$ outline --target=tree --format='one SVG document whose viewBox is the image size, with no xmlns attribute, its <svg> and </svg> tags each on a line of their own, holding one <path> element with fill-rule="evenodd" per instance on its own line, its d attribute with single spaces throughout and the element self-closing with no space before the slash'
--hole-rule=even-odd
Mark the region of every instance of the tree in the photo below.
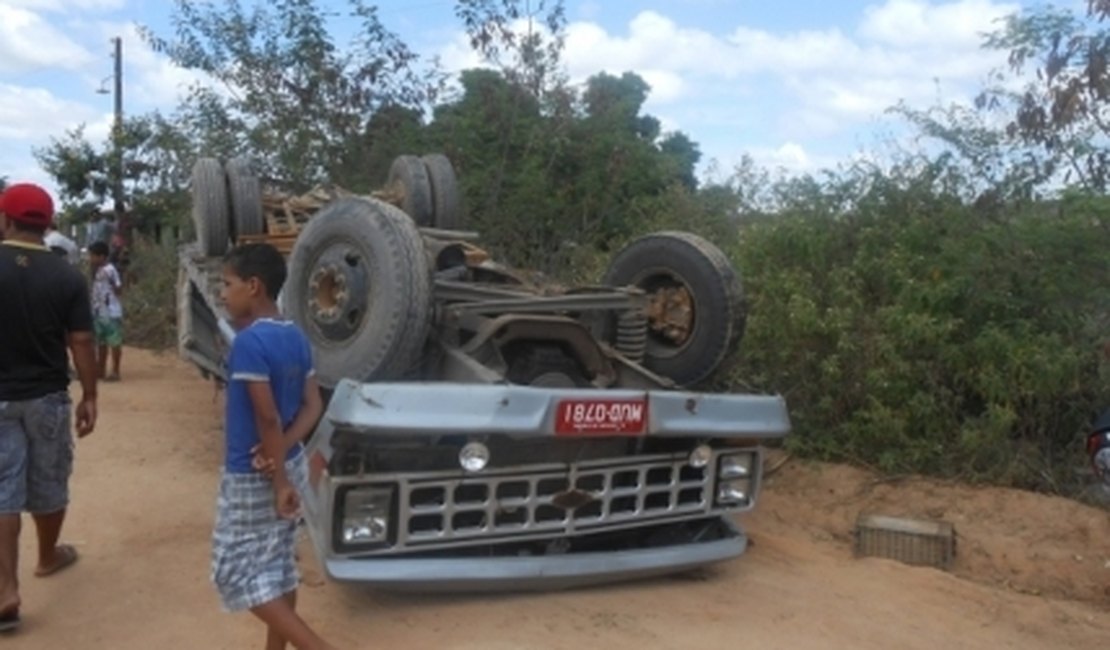
<svg viewBox="0 0 1110 650">
<path fill-rule="evenodd" d="M 172 41 L 145 29 L 144 36 L 156 51 L 166 53 L 176 65 L 208 75 L 217 85 L 196 85 L 180 111 L 187 136 L 208 154 L 224 158 L 243 153 L 253 156 L 270 180 L 300 190 L 322 181 L 335 182 L 363 192 L 370 184 L 362 164 L 374 144 L 369 132 L 370 120 L 377 111 L 390 106 L 419 110 L 435 99 L 444 82 L 436 64 L 420 70 L 418 56 L 380 22 L 376 7 L 359 0 L 349 0 L 344 17 L 357 25 L 350 43 L 338 44 L 329 30 L 328 19 L 341 15 L 323 10 L 315 0 L 279 0 L 245 9 L 238 0 L 219 4 L 176 0 L 172 21 L 175 33 Z"/>
<path fill-rule="evenodd" d="M 182 226 L 188 212 L 188 199 L 182 190 L 187 184 L 192 161 L 196 155 L 190 139 L 168 119 L 155 111 L 147 115 L 133 116 L 124 120 L 119 145 L 124 154 L 123 180 L 133 226 L 149 234 L 161 226 Z M 67 132 L 61 139 L 53 138 L 48 146 L 34 150 L 34 155 L 43 169 L 56 180 L 64 210 L 75 220 L 82 221 L 107 202 L 118 170 L 113 162 L 115 150 L 111 143 L 105 143 L 98 148 L 88 141 L 82 126 Z"/>
<path fill-rule="evenodd" d="M 541 99 L 549 92 L 557 91 L 565 85 L 566 78 L 561 67 L 561 55 L 565 40 L 566 17 L 563 0 L 459 0 L 456 6 L 456 14 L 462 21 L 469 37 L 472 48 L 481 54 L 486 61 L 496 66 L 509 80 L 522 86 L 534 97 Z"/>
<path fill-rule="evenodd" d="M 97 149 L 86 139 L 83 125 L 65 133 L 61 138 L 52 138 L 49 145 L 34 150 L 33 154 L 40 165 L 56 181 L 63 209 L 74 215 L 86 215 L 93 210 L 97 210 L 104 202 L 109 191 L 108 165 L 106 151 Z"/>
<path fill-rule="evenodd" d="M 1077 184 L 1091 190 L 1104 191 L 1110 182 L 1110 66 L 1110 31 L 1102 23 L 1110 14 L 1110 0 L 1089 0 L 1087 15 L 1081 18 L 1069 10 L 1042 8 L 1013 14 L 1005 19 L 1001 28 L 989 34 L 984 42 L 986 47 L 1008 52 L 1009 70 L 996 72 L 993 84 L 978 97 L 977 106 L 989 110 L 1002 109 L 1010 116 L 1005 131 L 1007 136 L 1039 147 L 1045 159 L 1045 172 L 1061 171 L 1063 182 Z M 1023 84 L 1020 90 L 1011 89 L 1016 81 Z"/>
</svg>

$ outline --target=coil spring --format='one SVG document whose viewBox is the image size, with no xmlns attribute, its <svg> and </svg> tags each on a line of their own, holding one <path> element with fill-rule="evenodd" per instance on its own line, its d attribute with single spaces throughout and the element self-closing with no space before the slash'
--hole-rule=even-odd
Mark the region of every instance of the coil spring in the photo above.
<svg viewBox="0 0 1110 650">
<path fill-rule="evenodd" d="M 631 309 L 624 312 L 618 317 L 615 349 L 630 360 L 637 363 L 643 362 L 646 350 L 648 333 L 648 319 L 646 313 L 638 309 Z"/>
</svg>

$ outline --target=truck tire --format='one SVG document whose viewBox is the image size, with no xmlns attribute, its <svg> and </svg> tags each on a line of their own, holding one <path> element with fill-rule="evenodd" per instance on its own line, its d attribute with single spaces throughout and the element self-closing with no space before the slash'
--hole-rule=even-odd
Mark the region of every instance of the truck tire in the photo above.
<svg viewBox="0 0 1110 650">
<path fill-rule="evenodd" d="M 462 215 L 460 211 L 459 193 L 456 173 L 449 159 L 444 154 L 436 153 L 423 156 L 422 160 L 427 172 L 433 201 L 433 223 L 436 228 L 447 230 L 460 230 L 462 226 Z"/>
<path fill-rule="evenodd" d="M 250 159 L 243 157 L 231 159 L 225 166 L 230 204 L 232 235 L 234 241 L 243 236 L 263 234 L 265 230 L 263 212 L 261 186 Z"/>
<path fill-rule="evenodd" d="M 229 208 L 227 182 L 222 165 L 215 158 L 199 158 L 193 166 L 191 181 L 192 203 L 192 218 L 202 254 L 207 257 L 216 257 L 224 255 L 227 251 L 229 239 Z"/>
<path fill-rule="evenodd" d="M 610 286 L 635 286 L 647 292 L 652 301 L 648 316 L 648 337 L 643 362 L 646 367 L 682 385 L 694 384 L 710 376 L 741 340 L 745 327 L 746 310 L 740 278 L 723 252 L 704 238 L 689 233 L 668 231 L 650 234 L 632 242 L 613 259 L 603 281 Z"/>
<path fill-rule="evenodd" d="M 289 261 L 289 273 L 283 296 L 287 315 L 303 328 L 313 345 L 318 382 L 326 389 L 332 389 L 341 378 L 363 381 L 400 379 L 420 360 L 432 320 L 432 280 L 419 232 L 411 219 L 392 206 L 372 198 L 343 198 L 321 208 L 300 233 Z"/>
<path fill-rule="evenodd" d="M 403 155 L 397 157 L 392 163 L 387 182 L 390 187 L 397 187 L 401 190 L 400 208 L 412 218 L 418 226 L 432 226 L 434 217 L 434 202 L 427 169 L 419 156 Z"/>
</svg>

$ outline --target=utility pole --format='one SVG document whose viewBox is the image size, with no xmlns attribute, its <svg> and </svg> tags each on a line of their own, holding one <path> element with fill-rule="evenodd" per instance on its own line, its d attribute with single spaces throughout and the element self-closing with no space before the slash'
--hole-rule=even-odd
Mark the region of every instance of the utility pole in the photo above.
<svg viewBox="0 0 1110 650">
<path fill-rule="evenodd" d="M 113 140 L 116 168 L 116 179 L 113 190 L 114 208 L 118 228 L 125 242 L 129 240 L 129 226 L 124 203 L 124 174 L 123 127 L 122 91 L 123 87 L 122 44 L 122 37 L 116 37 L 112 39 L 114 46 L 114 113 Z"/>
</svg>

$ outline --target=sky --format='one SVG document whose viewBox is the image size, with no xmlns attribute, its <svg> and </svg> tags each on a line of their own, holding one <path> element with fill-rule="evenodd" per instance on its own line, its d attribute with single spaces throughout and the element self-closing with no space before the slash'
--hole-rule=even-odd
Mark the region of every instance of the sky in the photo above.
<svg viewBox="0 0 1110 650">
<path fill-rule="evenodd" d="M 779 0 L 566 0 L 568 27 L 564 59 L 571 81 L 579 84 L 598 72 L 637 72 L 652 87 L 643 111 L 660 119 L 665 130 L 681 130 L 699 145 L 704 157 L 698 171 L 705 180 L 721 179 L 747 154 L 762 164 L 795 172 L 815 171 L 845 162 L 905 131 L 903 123 L 884 111 L 901 100 L 916 108 L 970 101 L 991 70 L 1005 65 L 1005 54 L 981 49 L 982 34 L 996 27 L 998 19 L 1033 3 L 1016 0 Z M 113 98 L 96 90 L 112 88 L 112 37 L 123 38 L 123 102 L 125 114 L 139 114 L 153 109 L 172 110 L 194 76 L 148 48 L 138 34 L 140 25 L 170 37 L 172 5 L 168 0 L 0 0 L 0 174 L 11 181 L 30 180 L 55 189 L 31 153 L 82 123 L 93 141 L 107 138 L 112 118 Z M 450 0 L 388 0 L 376 3 L 383 23 L 423 57 L 439 56 L 447 67 L 457 71 L 476 65 Z M 321 5 L 344 9 L 346 0 L 318 0 Z M 1061 0 L 1057 3 L 1082 10 L 1086 2 Z"/>
</svg>

